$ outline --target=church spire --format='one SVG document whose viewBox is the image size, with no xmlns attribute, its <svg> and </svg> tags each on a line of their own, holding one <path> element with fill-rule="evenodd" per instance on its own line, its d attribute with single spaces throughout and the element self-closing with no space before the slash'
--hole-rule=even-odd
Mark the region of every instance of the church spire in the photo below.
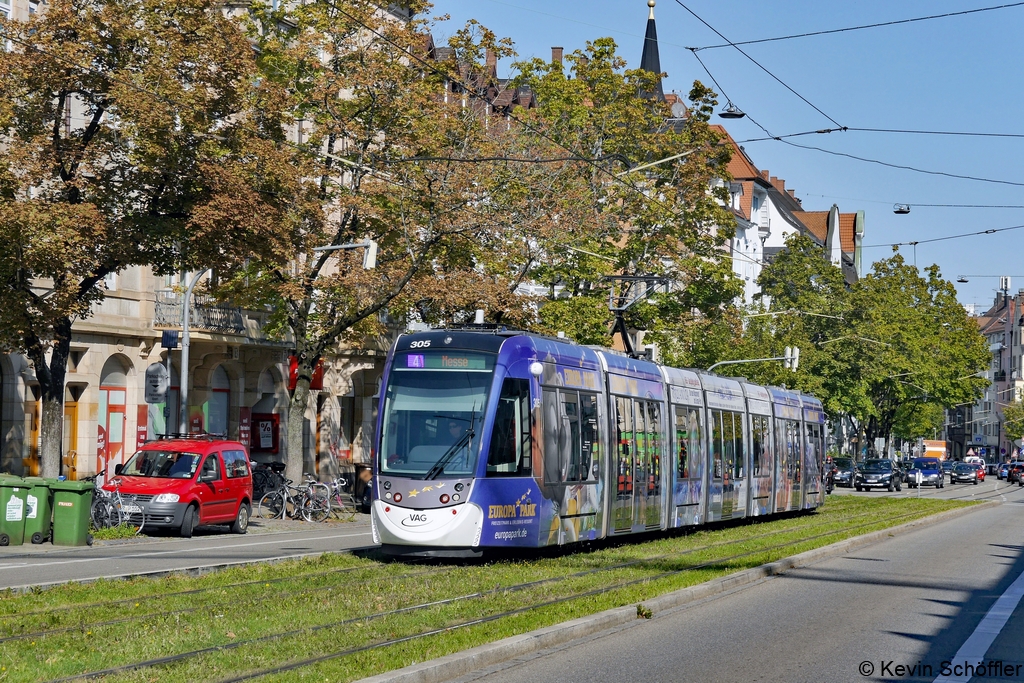
<svg viewBox="0 0 1024 683">
<path fill-rule="evenodd" d="M 657 0 L 648 0 L 647 4 L 650 9 L 648 18 L 640 68 L 655 74 L 661 74 L 654 9 Z M 660 79 L 653 92 L 642 92 L 641 96 L 652 97 L 659 101 L 666 101 Z"/>
</svg>

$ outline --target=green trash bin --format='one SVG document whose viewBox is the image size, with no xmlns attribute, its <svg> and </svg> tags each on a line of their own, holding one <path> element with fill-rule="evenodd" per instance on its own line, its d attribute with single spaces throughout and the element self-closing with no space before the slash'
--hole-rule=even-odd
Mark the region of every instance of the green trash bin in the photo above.
<svg viewBox="0 0 1024 683">
<path fill-rule="evenodd" d="M 27 486 L 26 482 L 21 477 L 5 476 L 0 479 L 0 546 L 17 545 L 23 544 L 24 540 Z"/>
<path fill-rule="evenodd" d="M 56 481 L 49 484 L 53 494 L 53 516 L 52 539 L 53 544 L 71 546 L 91 545 L 93 539 L 89 532 L 91 507 L 94 486 L 92 482 L 82 481 Z"/>
<path fill-rule="evenodd" d="M 26 501 L 25 526 L 24 537 L 30 539 L 32 544 L 40 544 L 50 539 L 52 515 L 52 494 L 50 486 L 55 480 L 38 477 L 24 477 L 28 490 Z"/>
</svg>

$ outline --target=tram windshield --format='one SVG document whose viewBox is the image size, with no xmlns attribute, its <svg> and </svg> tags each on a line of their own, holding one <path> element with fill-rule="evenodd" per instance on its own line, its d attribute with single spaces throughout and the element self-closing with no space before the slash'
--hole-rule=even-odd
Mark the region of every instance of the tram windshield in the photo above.
<svg viewBox="0 0 1024 683">
<path fill-rule="evenodd" d="M 483 413 L 493 375 L 494 355 L 480 352 L 424 350 L 396 354 L 386 387 L 378 468 L 380 473 L 428 479 L 473 475 L 479 455 Z"/>
</svg>

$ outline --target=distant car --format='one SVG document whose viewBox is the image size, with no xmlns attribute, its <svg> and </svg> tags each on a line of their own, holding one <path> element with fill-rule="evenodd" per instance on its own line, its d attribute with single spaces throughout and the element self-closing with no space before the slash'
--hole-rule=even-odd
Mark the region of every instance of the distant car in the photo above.
<svg viewBox="0 0 1024 683">
<path fill-rule="evenodd" d="M 978 481 L 978 467 L 975 463 L 958 462 L 951 468 L 950 475 L 950 483 L 953 484 L 962 482 L 967 483 L 971 483 L 977 485 Z"/>
<path fill-rule="evenodd" d="M 988 475 L 996 475 L 1000 466 L 996 463 L 987 463 L 985 468 Z"/>
<path fill-rule="evenodd" d="M 943 460 L 942 463 L 942 470 L 944 475 L 949 476 L 955 463 L 949 460 Z"/>
<path fill-rule="evenodd" d="M 838 457 L 833 460 L 834 475 L 834 486 L 844 486 L 850 488 L 854 487 L 854 475 L 855 469 L 852 458 Z"/>
<path fill-rule="evenodd" d="M 939 488 L 944 488 L 945 478 L 940 461 L 935 458 L 915 458 L 910 469 L 907 471 L 907 478 L 908 486 L 915 487 L 918 485 L 918 474 L 920 474 L 921 485 L 930 485 Z"/>
<path fill-rule="evenodd" d="M 854 476 L 854 484 L 857 491 L 874 488 L 886 488 L 889 492 L 902 490 L 901 470 L 894 465 L 893 461 L 886 459 L 871 459 L 863 462 L 859 465 Z"/>
<path fill-rule="evenodd" d="M 1020 462 L 1016 462 L 1008 469 L 1006 479 L 1010 483 L 1020 483 L 1022 479 L 1022 471 L 1024 471 L 1024 463 Z"/>
<path fill-rule="evenodd" d="M 1005 462 L 999 465 L 997 472 L 997 478 L 1000 480 L 1005 479 L 1007 476 L 1009 467 L 1016 462 L 1012 461 L 1010 462 Z"/>
</svg>

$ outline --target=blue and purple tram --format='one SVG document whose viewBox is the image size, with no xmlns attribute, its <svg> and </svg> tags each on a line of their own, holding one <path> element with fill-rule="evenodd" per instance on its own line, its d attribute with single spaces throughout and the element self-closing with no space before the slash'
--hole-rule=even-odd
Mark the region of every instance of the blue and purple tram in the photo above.
<svg viewBox="0 0 1024 683">
<path fill-rule="evenodd" d="M 815 508 L 823 503 L 824 416 L 820 402 L 805 394 L 696 371 L 670 368 L 610 351 L 518 331 L 440 330 L 401 336 L 389 353 L 384 373 L 375 439 L 372 526 L 374 540 L 395 555 L 474 556 L 494 549 L 535 548 Z"/>
</svg>

